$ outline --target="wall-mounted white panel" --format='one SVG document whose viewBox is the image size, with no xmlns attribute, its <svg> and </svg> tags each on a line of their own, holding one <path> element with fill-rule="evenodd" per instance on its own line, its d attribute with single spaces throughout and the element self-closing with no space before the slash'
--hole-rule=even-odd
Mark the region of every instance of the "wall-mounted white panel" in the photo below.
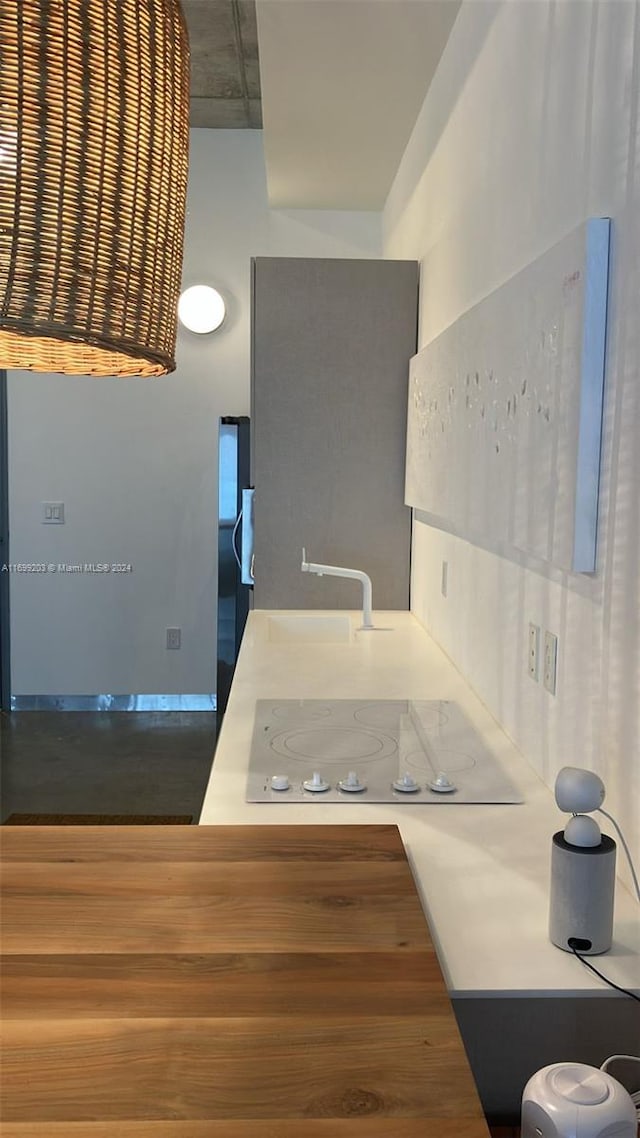
<svg viewBox="0 0 640 1138">
<path fill-rule="evenodd" d="M 405 501 L 426 513 L 433 524 L 444 526 L 473 541 L 514 547 L 569 571 L 594 571 L 604 369 L 609 237 L 609 220 L 592 218 L 463 315 L 412 359 L 410 368 Z"/>
</svg>

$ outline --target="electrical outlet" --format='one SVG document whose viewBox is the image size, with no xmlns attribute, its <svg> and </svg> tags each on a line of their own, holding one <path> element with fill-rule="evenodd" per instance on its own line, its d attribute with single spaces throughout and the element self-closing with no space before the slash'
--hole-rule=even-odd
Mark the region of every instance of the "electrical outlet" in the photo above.
<svg viewBox="0 0 640 1138">
<path fill-rule="evenodd" d="M 549 631 L 545 631 L 544 646 L 543 679 L 544 688 L 552 695 L 556 694 L 557 652 L 558 641 L 555 635 Z"/>
<path fill-rule="evenodd" d="M 448 563 L 446 560 L 442 560 L 441 581 L 441 593 L 443 597 L 447 598 L 448 588 Z"/>
<path fill-rule="evenodd" d="M 178 627 L 168 627 L 166 630 L 166 649 L 180 649 L 181 645 L 181 629 Z"/>
<path fill-rule="evenodd" d="M 540 627 L 530 622 L 529 626 L 528 647 L 528 674 L 534 681 L 538 682 L 539 676 L 539 657 Z"/>
</svg>

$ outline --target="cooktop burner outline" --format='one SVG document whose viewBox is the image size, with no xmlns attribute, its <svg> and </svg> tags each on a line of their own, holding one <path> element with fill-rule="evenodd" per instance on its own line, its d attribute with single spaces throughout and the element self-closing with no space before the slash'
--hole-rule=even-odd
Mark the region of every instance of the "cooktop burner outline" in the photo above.
<svg viewBox="0 0 640 1138">
<path fill-rule="evenodd" d="M 299 720 L 307 721 L 310 719 L 323 719 L 332 715 L 331 707 L 326 704 L 319 701 L 290 701 L 291 707 L 283 702 L 273 706 L 271 710 L 271 714 L 275 719 L 288 721 Z M 318 705 L 314 707 L 308 706 L 310 702 Z"/>
<path fill-rule="evenodd" d="M 380 732 L 365 729 L 357 724 L 351 726 L 324 724 L 310 725 L 306 727 L 295 727 L 271 738 L 268 745 L 279 755 L 297 761 L 308 761 L 328 763 L 371 762 L 386 758 L 397 752 L 397 743 L 393 738 Z"/>
<path fill-rule="evenodd" d="M 375 721 L 376 717 L 381 718 L 388 715 L 390 709 L 385 709 L 381 701 L 373 702 L 373 701 L 356 710 L 353 714 L 355 720 L 363 725 L 376 728 L 383 725 Z M 433 706 L 426 709 L 423 704 L 421 708 L 421 719 L 426 717 L 429 721 L 428 726 L 432 729 L 445 726 L 448 721 L 448 716 L 442 707 L 442 700 Z M 411 701 L 396 701 L 383 701 L 401 710 L 400 714 L 411 714 Z M 370 722 L 373 715 L 374 721 Z"/>
<path fill-rule="evenodd" d="M 430 748 L 430 754 L 425 753 L 424 749 L 412 751 L 408 753 L 405 760 L 407 764 L 416 768 L 427 771 L 451 773 L 463 770 L 471 770 L 476 764 L 477 760 L 471 755 L 465 752 L 453 749 L 440 749 Z"/>
</svg>

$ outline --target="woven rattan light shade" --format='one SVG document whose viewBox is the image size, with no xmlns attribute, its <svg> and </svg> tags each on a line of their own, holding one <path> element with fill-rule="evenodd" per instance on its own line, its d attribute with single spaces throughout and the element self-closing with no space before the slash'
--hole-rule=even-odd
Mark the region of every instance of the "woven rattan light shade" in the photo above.
<svg viewBox="0 0 640 1138">
<path fill-rule="evenodd" d="M 188 159 L 189 74 L 187 31 L 178 0 L 0 0 L 0 367 L 97 375 L 160 375 L 174 369 L 177 303 L 181 276 Z"/>
</svg>

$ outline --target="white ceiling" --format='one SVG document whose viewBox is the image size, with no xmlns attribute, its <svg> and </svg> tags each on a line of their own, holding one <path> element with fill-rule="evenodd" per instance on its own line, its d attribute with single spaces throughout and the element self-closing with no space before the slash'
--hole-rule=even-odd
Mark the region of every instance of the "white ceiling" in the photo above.
<svg viewBox="0 0 640 1138">
<path fill-rule="evenodd" d="M 396 170 L 459 9 L 460 0 L 256 0 L 264 140 L 270 205 L 277 208 L 381 210 Z"/>
</svg>

